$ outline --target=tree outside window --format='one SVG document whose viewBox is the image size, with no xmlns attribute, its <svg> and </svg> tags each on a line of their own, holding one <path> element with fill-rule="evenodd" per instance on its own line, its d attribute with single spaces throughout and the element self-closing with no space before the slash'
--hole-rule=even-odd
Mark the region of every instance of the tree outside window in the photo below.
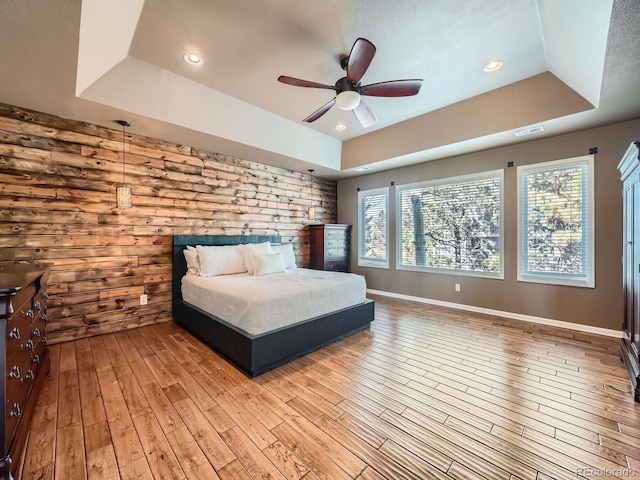
<svg viewBox="0 0 640 480">
<path fill-rule="evenodd" d="M 398 192 L 399 224 L 399 243 L 398 268 L 419 269 L 465 274 L 474 274 L 502 277 L 502 170 L 480 174 L 446 179 L 407 186 L 399 187 Z"/>
<path fill-rule="evenodd" d="M 518 167 L 519 203 L 519 215 L 520 221 L 519 238 L 520 256 L 518 280 L 579 286 L 593 286 L 593 190 L 592 186 L 593 156 L 589 156 Z"/>
<path fill-rule="evenodd" d="M 358 192 L 359 224 L 359 245 L 358 262 L 359 266 L 371 266 L 388 268 L 388 188 L 384 188 Z"/>
</svg>

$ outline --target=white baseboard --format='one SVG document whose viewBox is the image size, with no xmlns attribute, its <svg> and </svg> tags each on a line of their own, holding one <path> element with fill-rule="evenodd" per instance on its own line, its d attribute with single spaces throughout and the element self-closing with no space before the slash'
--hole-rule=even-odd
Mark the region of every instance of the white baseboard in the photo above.
<svg viewBox="0 0 640 480">
<path fill-rule="evenodd" d="M 562 321 L 497 310 L 474 306 L 425 298 L 402 294 L 371 289 L 367 289 L 368 293 L 429 304 L 479 313 L 497 316 L 557 327 L 589 333 L 612 337 L 621 338 L 623 335 L 621 331 Z"/>
</svg>

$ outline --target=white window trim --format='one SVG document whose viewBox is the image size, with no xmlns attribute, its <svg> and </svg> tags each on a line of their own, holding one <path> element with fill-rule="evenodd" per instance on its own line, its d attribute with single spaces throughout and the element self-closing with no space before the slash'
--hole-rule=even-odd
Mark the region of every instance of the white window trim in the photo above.
<svg viewBox="0 0 640 480">
<path fill-rule="evenodd" d="M 376 188 L 378 189 L 362 190 L 358 191 L 358 267 L 369 267 L 374 268 L 389 269 L 389 197 L 389 187 Z M 364 226 L 362 223 L 362 211 L 363 197 L 373 196 L 376 195 L 384 195 L 385 197 L 386 220 L 385 225 L 386 229 L 385 234 L 386 241 L 385 248 L 385 261 L 379 261 L 371 259 L 363 258 L 362 246 L 363 244 Z"/>
<path fill-rule="evenodd" d="M 527 165 L 517 167 L 517 281 L 546 284 L 590 288 L 595 288 L 595 188 L 594 165 L 594 154 L 577 157 Z M 536 274 L 528 274 L 523 272 L 522 229 L 522 181 L 523 173 L 548 170 L 560 167 L 569 167 L 573 165 L 584 165 L 587 164 L 588 186 L 588 221 L 589 229 L 586 235 L 589 246 L 587 253 L 588 257 L 589 269 L 586 280 L 567 278 L 560 275 Z"/>
<path fill-rule="evenodd" d="M 396 247 L 398 251 L 396 253 L 396 270 L 412 271 L 441 274 L 450 275 L 476 277 L 504 280 L 504 274 L 504 169 L 487 171 L 482 172 L 413 183 L 402 185 L 396 187 Z M 401 265 L 401 248 L 402 222 L 400 194 L 404 191 L 425 186 L 441 185 L 445 184 L 490 178 L 499 177 L 500 183 L 500 267 L 498 272 L 491 272 L 471 271 L 414 266 Z"/>
</svg>

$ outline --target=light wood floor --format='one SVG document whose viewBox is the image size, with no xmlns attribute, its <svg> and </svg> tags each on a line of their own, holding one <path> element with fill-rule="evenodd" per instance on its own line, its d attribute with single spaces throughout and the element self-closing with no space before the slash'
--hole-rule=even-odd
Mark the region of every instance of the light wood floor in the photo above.
<svg viewBox="0 0 640 480">
<path fill-rule="evenodd" d="M 22 479 L 127 479 L 138 478 L 217 479 L 269 478 L 448 479 L 523 479 L 622 478 L 640 476 L 640 406 L 631 400 L 630 385 L 618 354 L 618 340 L 376 296 L 376 320 L 369 329 L 255 379 L 248 378 L 174 324 L 163 324 L 51 346 L 52 370 L 39 402 L 22 464 Z"/>
</svg>

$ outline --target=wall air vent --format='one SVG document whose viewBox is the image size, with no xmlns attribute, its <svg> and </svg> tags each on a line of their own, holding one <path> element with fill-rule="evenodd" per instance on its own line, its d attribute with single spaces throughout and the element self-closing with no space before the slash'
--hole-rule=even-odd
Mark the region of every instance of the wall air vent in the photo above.
<svg viewBox="0 0 640 480">
<path fill-rule="evenodd" d="M 521 130 L 514 132 L 514 136 L 519 137 L 537 133 L 544 131 L 544 127 L 541 125 L 533 127 L 526 129 Z"/>
</svg>

